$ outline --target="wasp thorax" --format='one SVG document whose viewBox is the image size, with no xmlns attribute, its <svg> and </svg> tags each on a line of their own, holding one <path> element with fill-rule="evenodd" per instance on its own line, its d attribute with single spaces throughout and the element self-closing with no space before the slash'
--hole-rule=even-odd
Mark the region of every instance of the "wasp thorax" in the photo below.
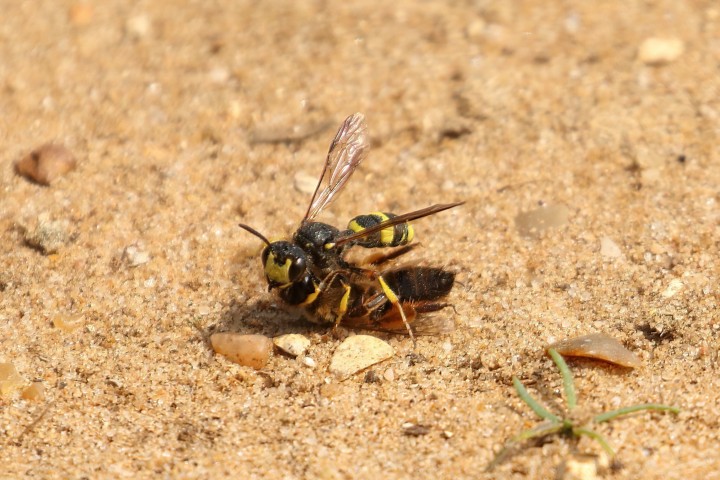
<svg viewBox="0 0 720 480">
<path fill-rule="evenodd" d="M 264 250 L 262 254 L 262 258 L 265 272 L 270 288 L 278 287 L 290 284 L 299 279 L 306 271 L 307 262 L 305 252 L 298 246 L 286 241 L 277 241 L 269 244 Z"/>
</svg>

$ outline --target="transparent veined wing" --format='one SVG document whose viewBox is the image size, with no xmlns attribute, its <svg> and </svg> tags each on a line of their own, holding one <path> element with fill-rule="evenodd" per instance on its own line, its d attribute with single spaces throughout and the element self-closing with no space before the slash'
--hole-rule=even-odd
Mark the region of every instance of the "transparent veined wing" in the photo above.
<svg viewBox="0 0 720 480">
<path fill-rule="evenodd" d="M 303 221 L 304 222 L 312 220 L 328 205 L 343 188 L 359 164 L 367 157 L 369 150 L 369 142 L 364 115 L 360 113 L 355 113 L 344 120 L 330 146 L 324 168 Z"/>
</svg>

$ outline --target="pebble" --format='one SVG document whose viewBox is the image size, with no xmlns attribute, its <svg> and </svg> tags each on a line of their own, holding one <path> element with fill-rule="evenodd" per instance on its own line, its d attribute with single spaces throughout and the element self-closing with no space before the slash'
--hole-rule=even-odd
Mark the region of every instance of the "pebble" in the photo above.
<svg viewBox="0 0 720 480">
<path fill-rule="evenodd" d="M 72 24 L 78 26 L 83 26 L 88 25 L 92 22 L 94 14 L 94 10 L 92 5 L 89 3 L 80 2 L 72 5 L 68 12 L 68 16 Z"/>
<path fill-rule="evenodd" d="M 621 257 L 622 253 L 620 248 L 611 238 L 607 237 L 602 237 L 600 241 L 600 252 L 603 257 L 609 259 L 613 259 Z"/>
<path fill-rule="evenodd" d="M 34 150 L 29 154 L 16 162 L 15 167 L 17 173 L 39 184 L 47 186 L 57 179 L 75 168 L 77 163 L 72 153 L 64 146 L 57 144 L 47 143 Z"/>
<path fill-rule="evenodd" d="M 639 357 L 625 347 L 616 339 L 604 333 L 595 333 L 564 340 L 552 344 L 547 347 L 548 349 L 552 348 L 562 355 L 567 356 L 584 357 L 602 360 L 619 365 L 632 368 L 639 367 L 642 363 Z"/>
<path fill-rule="evenodd" d="M 329 370 L 340 379 L 343 380 L 364 369 L 390 358 L 394 355 L 394 349 L 386 342 L 375 337 L 367 335 L 355 335 L 349 337 L 338 346 L 333 355 L 330 364 Z"/>
<path fill-rule="evenodd" d="M 290 355 L 295 357 L 303 355 L 307 350 L 311 343 L 308 338 L 300 334 L 286 334 L 274 338 L 273 342 L 278 349 Z"/>
<path fill-rule="evenodd" d="M 253 334 L 241 334 L 229 332 L 223 333 L 216 333 L 210 336 L 211 344 L 215 352 L 221 354 L 230 360 L 241 365 L 251 367 L 259 370 L 263 368 L 267 363 L 272 352 L 273 344 L 271 339 L 263 335 Z"/>
<path fill-rule="evenodd" d="M 569 208 L 563 205 L 549 205 L 527 212 L 523 212 L 517 215 L 515 219 L 515 225 L 521 236 L 528 237 L 533 237 L 548 229 L 557 228 L 567 223 L 569 218 Z"/>
<path fill-rule="evenodd" d="M 650 37 L 643 41 L 639 48 L 638 57 L 640 61 L 648 65 L 660 65 L 672 62 L 678 59 L 684 52 L 684 42 L 678 38 L 670 37 Z"/>
<path fill-rule="evenodd" d="M 26 400 L 37 401 L 41 401 L 45 399 L 45 390 L 43 384 L 40 382 L 33 382 L 32 384 L 24 389 L 21 394 L 21 397 Z"/>
<path fill-rule="evenodd" d="M 151 18 L 145 14 L 138 14 L 127 19 L 125 23 L 125 29 L 127 34 L 131 37 L 137 39 L 141 39 L 147 37 L 152 34 L 153 28 L 153 24 Z"/>
<path fill-rule="evenodd" d="M 20 376 L 13 363 L 0 363 L 0 397 L 7 397 L 11 395 L 25 383 L 24 379 Z"/>
<path fill-rule="evenodd" d="M 429 426 L 411 422 L 406 422 L 402 424 L 403 433 L 408 436 L 422 436 L 426 435 L 431 431 Z"/>
<path fill-rule="evenodd" d="M 670 281 L 668 287 L 660 294 L 664 298 L 671 298 L 681 291 L 684 287 L 683 281 L 677 278 Z"/>
<path fill-rule="evenodd" d="M 84 316 L 77 314 L 72 314 L 68 315 L 56 315 L 52 320 L 53 326 L 67 333 L 70 333 L 74 331 L 78 328 L 83 325 L 84 321 Z"/>
<path fill-rule="evenodd" d="M 132 267 L 136 267 L 144 264 L 149 262 L 150 258 L 150 254 L 146 251 L 142 242 L 137 242 L 126 247 L 123 252 L 123 256 L 127 261 L 128 266 Z"/>
<path fill-rule="evenodd" d="M 301 193 L 309 195 L 313 194 L 318 184 L 318 180 L 317 176 L 313 176 L 304 172 L 300 171 L 295 174 L 294 179 L 294 186 L 297 191 Z"/>
<path fill-rule="evenodd" d="M 598 469 L 597 460 L 594 456 L 590 455 L 575 454 L 565 462 L 562 478 L 569 480 L 595 480 L 597 477 Z"/>
<path fill-rule="evenodd" d="M 309 368 L 315 368 L 316 364 L 316 362 L 313 358 L 305 356 L 301 356 L 303 357 L 299 357 L 299 361 L 305 366 Z"/>
<path fill-rule="evenodd" d="M 69 222 L 62 220 L 51 220 L 48 213 L 43 213 L 38 216 L 36 227 L 26 231 L 24 239 L 28 245 L 41 251 L 47 255 L 56 253 L 70 240 L 69 226 Z"/>
</svg>

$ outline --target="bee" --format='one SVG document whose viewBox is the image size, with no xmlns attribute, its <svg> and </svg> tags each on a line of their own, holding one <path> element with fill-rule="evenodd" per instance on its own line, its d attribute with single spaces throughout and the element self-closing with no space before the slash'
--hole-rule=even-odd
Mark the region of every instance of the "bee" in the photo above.
<svg viewBox="0 0 720 480">
<path fill-rule="evenodd" d="M 413 249 L 414 228 L 409 222 L 458 206 L 465 202 L 439 204 L 401 215 L 379 212 L 353 217 L 345 230 L 314 220 L 337 196 L 358 166 L 369 154 L 369 143 L 364 116 L 356 112 L 343 122 L 331 143 L 324 167 L 306 213 L 291 240 L 270 241 L 262 234 L 248 225 L 239 225 L 265 243 L 261 258 L 269 291 L 276 290 L 279 297 L 287 305 L 300 308 L 308 320 L 316 323 L 408 333 L 415 343 L 413 324 L 418 315 L 439 310 L 450 305 L 440 302 L 453 288 L 455 273 L 437 267 L 409 266 L 382 269 L 382 266 Z M 391 247 L 395 250 L 375 257 L 365 265 L 345 259 L 347 251 L 356 246 L 370 249 Z M 433 327 L 424 329 L 432 332 Z"/>
</svg>

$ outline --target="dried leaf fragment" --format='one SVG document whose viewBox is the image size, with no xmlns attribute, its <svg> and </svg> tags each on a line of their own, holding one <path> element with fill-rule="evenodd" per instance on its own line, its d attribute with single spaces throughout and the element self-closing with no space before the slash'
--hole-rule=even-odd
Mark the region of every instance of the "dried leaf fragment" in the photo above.
<svg viewBox="0 0 720 480">
<path fill-rule="evenodd" d="M 623 346 L 618 340 L 604 333 L 594 333 L 560 341 L 548 346 L 547 349 L 553 348 L 559 353 L 564 356 L 570 356 L 583 357 L 597 359 L 623 366 L 633 368 L 641 366 L 641 360 L 632 352 Z"/>
</svg>

